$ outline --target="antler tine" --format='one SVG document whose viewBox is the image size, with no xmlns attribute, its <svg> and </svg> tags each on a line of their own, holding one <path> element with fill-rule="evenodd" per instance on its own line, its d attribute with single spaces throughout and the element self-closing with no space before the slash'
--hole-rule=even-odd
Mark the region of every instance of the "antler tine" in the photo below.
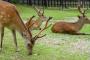
<svg viewBox="0 0 90 60">
<path fill-rule="evenodd" d="M 85 13 L 83 12 L 80 5 L 78 5 L 78 9 L 81 14 Z"/>
<path fill-rule="evenodd" d="M 34 7 L 34 8 L 39 16 L 41 14 L 43 13 L 41 11 L 43 10 L 39 7 Z"/>
<path fill-rule="evenodd" d="M 88 8 L 84 10 L 84 15 L 88 9 Z"/>
<path fill-rule="evenodd" d="M 43 11 L 43 15 L 44 13 L 44 7 L 42 9 Z"/>
<path fill-rule="evenodd" d="M 35 16 L 33 15 L 26 24 L 26 25 L 29 29 L 34 23 L 30 26 L 29 26 L 32 20 Z"/>
<path fill-rule="evenodd" d="M 32 24 L 28 26 L 28 30 L 29 29 L 36 23 L 32 23 Z"/>
<path fill-rule="evenodd" d="M 32 15 L 34 16 L 30 17 L 29 22 L 28 20 L 27 25 L 31 23 L 32 19 L 36 16 Z"/>
<path fill-rule="evenodd" d="M 39 8 L 39 12 L 37 13 L 44 14 L 44 8 L 40 7 Z"/>
<path fill-rule="evenodd" d="M 32 20 L 35 16 L 34 15 L 29 19 Z"/>
<path fill-rule="evenodd" d="M 40 7 L 39 8 L 38 14 L 42 12 L 40 11 L 42 11 Z"/>
<path fill-rule="evenodd" d="M 36 6 L 33 6 L 33 7 L 38 14 L 39 10 Z"/>
</svg>

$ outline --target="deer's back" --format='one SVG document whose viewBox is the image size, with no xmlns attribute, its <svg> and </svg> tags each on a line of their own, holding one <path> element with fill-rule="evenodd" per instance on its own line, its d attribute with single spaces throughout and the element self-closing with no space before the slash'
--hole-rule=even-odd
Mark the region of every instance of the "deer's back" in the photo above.
<svg viewBox="0 0 90 60">
<path fill-rule="evenodd" d="M 18 29 L 25 30 L 22 28 L 24 28 L 20 17 L 18 12 L 17 11 L 16 7 L 14 7 L 16 6 L 12 4 L 7 2 L 1 1 L 0 2 L 0 25 L 6 26 L 10 28 Z"/>
<path fill-rule="evenodd" d="M 75 32 L 76 31 L 76 27 L 75 29 L 76 25 L 74 23 L 66 22 L 57 22 L 52 26 L 52 30 L 51 28 L 52 32 L 62 33 L 65 32 Z"/>
</svg>

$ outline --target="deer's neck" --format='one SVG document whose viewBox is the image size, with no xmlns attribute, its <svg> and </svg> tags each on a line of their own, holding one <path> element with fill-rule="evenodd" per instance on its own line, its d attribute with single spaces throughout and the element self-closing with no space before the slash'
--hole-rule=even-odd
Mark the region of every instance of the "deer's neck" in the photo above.
<svg viewBox="0 0 90 60">
<path fill-rule="evenodd" d="M 17 10 L 16 9 L 12 9 L 14 10 L 13 15 L 14 13 L 14 17 L 11 19 L 10 20 L 12 23 L 12 25 L 10 25 L 10 28 L 16 29 L 18 31 L 22 34 L 26 34 L 25 38 L 26 37 L 28 36 L 32 37 L 32 34 L 31 33 L 25 25 L 20 16 Z"/>
<path fill-rule="evenodd" d="M 79 20 L 75 23 L 77 27 L 77 30 L 83 29 L 82 28 L 84 25 L 84 21 L 83 20 Z"/>
<path fill-rule="evenodd" d="M 19 21 L 20 21 L 19 25 L 20 27 L 19 28 L 21 32 L 21 34 L 28 35 L 26 36 L 24 37 L 30 36 L 32 39 L 32 34 L 31 33 L 28 29 L 28 27 L 26 27 L 21 18 L 19 14 L 18 13 Z"/>
</svg>

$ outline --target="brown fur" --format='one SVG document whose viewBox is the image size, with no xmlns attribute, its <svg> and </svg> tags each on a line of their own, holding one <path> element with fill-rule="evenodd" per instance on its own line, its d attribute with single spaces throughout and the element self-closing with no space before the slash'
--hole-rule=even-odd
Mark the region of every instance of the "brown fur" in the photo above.
<svg viewBox="0 0 90 60">
<path fill-rule="evenodd" d="M 28 22 L 25 23 L 26 25 L 30 30 L 41 30 L 40 26 L 42 25 L 43 22 L 47 20 L 46 16 L 44 15 L 44 9 L 43 10 L 39 8 L 36 7 L 34 7 L 34 9 L 36 12 L 38 16 L 38 18 L 34 20 L 30 20 L 31 18 L 28 20 Z M 32 27 L 30 27 L 32 25 Z M 33 23 L 34 23 L 34 24 Z M 33 25 L 32 24 L 33 24 Z"/>
<path fill-rule="evenodd" d="M 53 33 L 54 32 L 55 33 L 79 34 L 78 32 L 82 29 L 83 26 L 84 26 L 84 24 L 90 24 L 90 20 L 86 16 L 84 17 L 84 16 L 78 16 L 79 20 L 77 22 L 71 23 L 71 22 L 57 22 L 54 24 L 51 29 Z M 81 33 L 80 33 L 81 34 Z"/>
<path fill-rule="evenodd" d="M 90 19 L 88 19 L 86 15 L 85 14 L 85 13 L 87 9 L 85 10 L 81 9 L 81 6 L 79 4 L 78 9 L 81 14 L 81 16 L 78 16 L 78 21 L 73 23 L 67 22 L 57 22 L 53 25 L 51 29 L 53 31 L 51 32 L 57 33 L 61 33 L 74 34 L 79 34 L 77 35 L 82 34 L 86 34 L 84 33 L 79 33 L 79 32 L 82 28 L 84 25 L 85 24 L 90 24 Z"/>
<path fill-rule="evenodd" d="M 15 6 L 15 5 L 12 4 L 4 1 L 0 1 L 0 33 L 1 37 L 0 35 L 1 39 L 1 46 L 0 46 L 2 50 L 2 46 L 4 34 L 4 29 L 5 27 L 9 28 L 12 32 L 14 38 L 14 42 L 16 46 L 16 51 L 18 49 L 17 44 L 16 35 L 15 31 L 21 32 L 19 33 L 23 36 L 21 37 L 24 37 L 26 41 L 26 44 L 29 54 L 32 54 L 32 50 L 36 40 L 39 38 L 42 38 L 38 36 L 40 35 L 40 33 L 46 29 L 47 28 L 45 28 L 39 32 L 39 34 L 34 37 L 33 38 L 31 32 L 28 27 L 25 26 Z M 50 20 L 50 19 L 51 18 L 47 19 Z M 47 25 L 47 24 L 46 23 L 46 25 Z M 43 36 L 42 35 L 42 37 L 43 37 Z"/>
</svg>

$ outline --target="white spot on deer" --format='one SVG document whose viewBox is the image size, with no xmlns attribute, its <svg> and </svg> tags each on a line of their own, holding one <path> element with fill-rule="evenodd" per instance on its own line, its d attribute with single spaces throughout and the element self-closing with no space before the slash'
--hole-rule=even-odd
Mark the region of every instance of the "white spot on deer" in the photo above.
<svg viewBox="0 0 90 60">
<path fill-rule="evenodd" d="M 6 13 L 2 11 L 3 12 L 0 12 L 1 15 L 4 15 Z"/>
<path fill-rule="evenodd" d="M 9 13 L 8 16 L 9 17 L 10 17 Z"/>
<path fill-rule="evenodd" d="M 4 18 L 3 17 L 3 15 L 0 15 L 0 19 Z"/>
<path fill-rule="evenodd" d="M 75 42 L 70 44 L 68 51 L 72 52 L 73 53 L 79 52 L 78 53 L 80 52 L 81 53 L 87 52 L 85 53 L 90 53 L 90 45 L 89 47 L 90 41 L 82 40 L 81 41 Z"/>
</svg>

